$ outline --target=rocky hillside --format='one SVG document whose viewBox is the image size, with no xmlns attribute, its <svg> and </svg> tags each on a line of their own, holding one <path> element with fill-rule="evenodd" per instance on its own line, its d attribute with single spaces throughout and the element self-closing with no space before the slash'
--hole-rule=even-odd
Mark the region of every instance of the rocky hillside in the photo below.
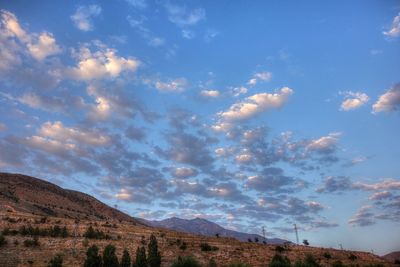
<svg viewBox="0 0 400 267">
<path fill-rule="evenodd" d="M 216 234 L 222 237 L 231 237 L 241 241 L 248 241 L 249 239 L 253 241 L 257 240 L 263 243 L 264 239 L 261 235 L 244 233 L 227 229 L 224 228 L 217 224 L 201 218 L 197 218 L 189 220 L 174 217 L 163 220 L 157 221 L 147 221 L 147 223 L 151 225 L 156 227 L 160 227 L 182 232 L 191 233 L 200 235 L 211 236 L 216 236 Z M 269 244 L 283 244 L 288 241 L 283 239 L 275 238 L 266 238 L 266 242 Z"/>
<path fill-rule="evenodd" d="M 103 203 L 91 196 L 80 192 L 64 189 L 51 183 L 29 176 L 18 174 L 0 173 L 0 208 L 39 215 L 78 219 L 93 219 L 126 221 L 132 223 L 140 223 L 139 221 L 126 214 Z"/>
</svg>

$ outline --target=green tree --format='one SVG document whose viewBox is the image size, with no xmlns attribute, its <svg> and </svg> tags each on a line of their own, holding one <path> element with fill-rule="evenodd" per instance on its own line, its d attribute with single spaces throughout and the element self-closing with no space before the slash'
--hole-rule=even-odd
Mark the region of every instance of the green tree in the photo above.
<svg viewBox="0 0 400 267">
<path fill-rule="evenodd" d="M 63 259 L 61 255 L 57 254 L 56 256 L 51 259 L 48 265 L 48 267 L 62 267 L 63 261 Z"/>
<path fill-rule="evenodd" d="M 183 257 L 185 258 L 178 257 L 178 259 L 170 266 L 173 267 L 201 267 L 201 264 L 195 259 L 191 257 Z"/>
<path fill-rule="evenodd" d="M 138 247 L 136 251 L 136 256 L 135 267 L 145 267 L 149 266 L 147 264 L 146 255 L 146 251 L 144 246 L 140 247 Z"/>
<path fill-rule="evenodd" d="M 287 257 L 280 254 L 275 254 L 268 266 L 271 267 L 290 267 L 291 265 L 290 261 Z"/>
<path fill-rule="evenodd" d="M 128 250 L 125 249 L 123 252 L 123 255 L 121 260 L 120 267 L 131 267 L 131 258 L 129 253 Z"/>
<path fill-rule="evenodd" d="M 149 267 L 160 267 L 161 263 L 161 256 L 159 251 L 158 250 L 158 246 L 156 237 L 152 234 L 150 237 L 150 240 L 148 246 L 148 256 L 147 260 Z"/>
<path fill-rule="evenodd" d="M 116 247 L 110 244 L 106 246 L 103 252 L 103 266 L 106 267 L 119 267 L 119 264 L 118 259 L 115 253 L 116 249 Z"/>
<path fill-rule="evenodd" d="M 84 263 L 84 267 L 101 267 L 102 265 L 102 259 L 100 255 L 98 254 L 99 250 L 97 246 L 96 245 L 92 245 L 92 246 L 88 248 L 87 253 L 86 252 L 87 257 Z"/>
</svg>

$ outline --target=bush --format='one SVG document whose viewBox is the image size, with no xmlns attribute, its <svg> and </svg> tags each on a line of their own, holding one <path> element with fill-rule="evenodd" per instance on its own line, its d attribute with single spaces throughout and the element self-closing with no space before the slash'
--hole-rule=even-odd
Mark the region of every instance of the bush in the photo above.
<svg viewBox="0 0 400 267">
<path fill-rule="evenodd" d="M 275 251 L 279 253 L 281 253 L 285 251 L 285 248 L 279 245 L 278 245 L 275 247 Z"/>
<path fill-rule="evenodd" d="M 327 252 L 324 252 L 323 255 L 323 257 L 327 259 L 327 260 L 331 259 L 331 254 Z"/>
<path fill-rule="evenodd" d="M 99 250 L 97 246 L 95 245 L 91 245 L 93 246 L 89 247 L 86 253 L 87 256 L 84 263 L 84 267 L 101 267 L 102 265 L 102 259 L 100 255 L 98 254 Z"/>
<path fill-rule="evenodd" d="M 179 248 L 182 250 L 186 250 L 187 246 L 186 242 L 183 241 L 180 245 Z"/>
<path fill-rule="evenodd" d="M 161 256 L 159 251 L 158 250 L 158 246 L 156 237 L 152 234 L 150 237 L 150 240 L 148 246 L 148 256 L 147 260 L 149 267 L 160 267 L 161 263 Z"/>
<path fill-rule="evenodd" d="M 357 256 L 353 254 L 350 254 L 348 258 L 352 261 L 355 261 L 357 258 Z"/>
<path fill-rule="evenodd" d="M 321 266 L 315 259 L 311 254 L 307 254 L 304 260 L 302 261 L 297 261 L 294 265 L 294 267 L 321 267 Z"/>
<path fill-rule="evenodd" d="M 28 239 L 24 240 L 24 246 L 27 247 L 35 247 L 40 246 L 40 244 L 36 235 L 33 239 Z"/>
<path fill-rule="evenodd" d="M 305 246 L 309 246 L 309 242 L 306 238 L 305 240 L 304 238 L 303 243 Z"/>
<path fill-rule="evenodd" d="M 208 267 L 217 267 L 217 265 L 216 261 L 212 258 L 209 260 Z"/>
<path fill-rule="evenodd" d="M 0 247 L 6 245 L 7 244 L 7 240 L 5 238 L 3 234 L 0 234 Z"/>
<path fill-rule="evenodd" d="M 238 263 L 232 263 L 227 266 L 229 267 L 251 267 L 251 266 L 250 264 Z"/>
<path fill-rule="evenodd" d="M 62 267 L 63 259 L 61 256 L 62 255 L 57 254 L 59 255 L 57 255 L 51 259 L 48 265 L 48 267 Z"/>
<path fill-rule="evenodd" d="M 218 250 L 218 247 L 215 246 L 211 246 L 207 243 L 201 243 L 200 245 L 201 251 L 214 251 Z"/>
<path fill-rule="evenodd" d="M 195 258 L 191 257 L 183 257 L 185 258 L 178 257 L 178 259 L 170 266 L 173 267 L 201 267 L 201 265 Z"/>
<path fill-rule="evenodd" d="M 103 232 L 97 229 L 95 229 L 91 226 L 89 226 L 89 227 L 86 231 L 83 236 L 86 238 L 91 239 L 111 239 L 111 237 Z"/>
<path fill-rule="evenodd" d="M 112 267 L 119 267 L 119 264 L 118 259 L 115 253 L 116 249 L 113 245 L 110 244 L 106 246 L 103 252 L 103 266 Z"/>
<path fill-rule="evenodd" d="M 287 257 L 283 256 L 280 254 L 275 254 L 268 266 L 271 267 L 290 267 L 291 265 L 290 261 Z"/>
<path fill-rule="evenodd" d="M 338 260 L 334 262 L 333 261 L 332 267 L 347 267 L 341 262 L 343 261 Z"/>
</svg>

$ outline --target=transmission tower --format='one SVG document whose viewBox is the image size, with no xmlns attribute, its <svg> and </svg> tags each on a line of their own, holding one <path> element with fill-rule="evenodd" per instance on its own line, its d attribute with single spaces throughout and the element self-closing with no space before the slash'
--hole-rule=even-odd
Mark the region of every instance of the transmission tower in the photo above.
<svg viewBox="0 0 400 267">
<path fill-rule="evenodd" d="M 73 233 L 74 238 L 73 239 L 73 256 L 76 257 L 76 249 L 77 239 L 79 231 L 79 219 L 76 219 L 75 222 Z"/>
<path fill-rule="evenodd" d="M 296 243 L 299 244 L 298 229 L 296 224 L 294 224 L 294 228 L 296 236 Z"/>
<path fill-rule="evenodd" d="M 266 243 L 266 236 L 265 238 L 266 235 L 265 228 L 263 225 L 262 229 L 263 239 L 264 243 Z"/>
</svg>

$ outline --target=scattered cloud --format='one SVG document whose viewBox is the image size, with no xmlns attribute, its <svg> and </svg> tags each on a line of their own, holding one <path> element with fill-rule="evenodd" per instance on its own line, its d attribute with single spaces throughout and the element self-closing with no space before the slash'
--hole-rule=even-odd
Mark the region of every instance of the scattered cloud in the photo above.
<svg viewBox="0 0 400 267">
<path fill-rule="evenodd" d="M 272 78 L 272 73 L 270 72 L 258 72 L 260 73 L 255 73 L 251 79 L 249 80 L 247 84 L 251 86 L 255 86 L 258 82 L 263 81 L 270 81 Z"/>
<path fill-rule="evenodd" d="M 173 4 L 170 2 L 166 2 L 165 6 L 168 16 L 169 21 L 182 28 L 195 25 L 201 21 L 206 19 L 206 14 L 205 9 L 201 8 L 197 8 L 190 10 L 185 6 L 181 6 Z"/>
<path fill-rule="evenodd" d="M 169 92 L 181 92 L 185 90 L 187 88 L 188 84 L 187 80 L 184 78 L 175 78 L 177 79 L 172 79 L 165 81 L 156 81 L 155 84 L 156 89 L 160 91 Z"/>
<path fill-rule="evenodd" d="M 400 36 L 400 14 L 396 16 L 395 16 L 392 23 L 391 27 L 386 31 L 383 31 L 383 34 L 390 37 L 396 37 Z"/>
<path fill-rule="evenodd" d="M 378 100 L 374 103 L 372 108 L 374 113 L 385 112 L 390 112 L 398 110 L 400 106 L 400 83 L 398 83 L 393 86 L 385 93 L 380 96 Z"/>
<path fill-rule="evenodd" d="M 202 90 L 200 93 L 201 96 L 208 98 L 216 98 L 220 96 L 220 92 L 217 90 Z"/>
<path fill-rule="evenodd" d="M 147 1 L 148 0 L 126 0 L 127 3 L 135 8 L 142 9 L 146 8 L 148 4 Z"/>
<path fill-rule="evenodd" d="M 187 178 L 196 176 L 198 173 L 198 171 L 192 168 L 184 167 L 180 167 L 173 169 L 172 174 L 174 177 L 183 179 L 187 179 Z"/>
<path fill-rule="evenodd" d="M 224 111 L 218 113 L 218 116 L 224 121 L 232 122 L 235 121 L 241 121 L 246 120 L 255 116 L 267 110 L 272 109 L 278 109 L 282 107 L 288 100 L 289 96 L 293 94 L 293 90 L 287 87 L 284 87 L 277 92 L 272 94 L 268 93 L 262 93 L 256 94 L 246 98 L 245 100 L 237 103 L 231 106 L 228 110 Z"/>
<path fill-rule="evenodd" d="M 320 187 L 316 189 L 316 192 L 321 193 L 326 193 L 341 192 L 345 191 L 350 190 L 353 188 L 353 184 L 349 178 L 345 176 L 333 177 L 335 176 L 327 176 L 324 180 L 322 185 Z"/>
<path fill-rule="evenodd" d="M 341 106 L 340 110 L 345 111 L 353 110 L 358 108 L 362 106 L 368 102 L 369 101 L 369 97 L 365 93 L 348 91 L 348 92 L 341 93 L 344 95 L 344 99 L 342 103 L 341 102 Z"/>
<path fill-rule="evenodd" d="M 374 213 L 371 212 L 372 206 L 366 205 L 367 206 L 362 206 L 354 215 L 348 222 L 350 225 L 355 226 L 363 226 L 361 227 L 369 226 L 375 224 L 375 221 L 373 220 L 374 216 Z"/>
<path fill-rule="evenodd" d="M 102 11 L 101 7 L 98 5 L 92 4 L 94 5 L 84 6 L 79 6 L 73 15 L 70 17 L 73 22 L 78 29 L 84 31 L 91 31 L 95 28 L 94 27 L 92 19 L 100 15 Z"/>
</svg>

